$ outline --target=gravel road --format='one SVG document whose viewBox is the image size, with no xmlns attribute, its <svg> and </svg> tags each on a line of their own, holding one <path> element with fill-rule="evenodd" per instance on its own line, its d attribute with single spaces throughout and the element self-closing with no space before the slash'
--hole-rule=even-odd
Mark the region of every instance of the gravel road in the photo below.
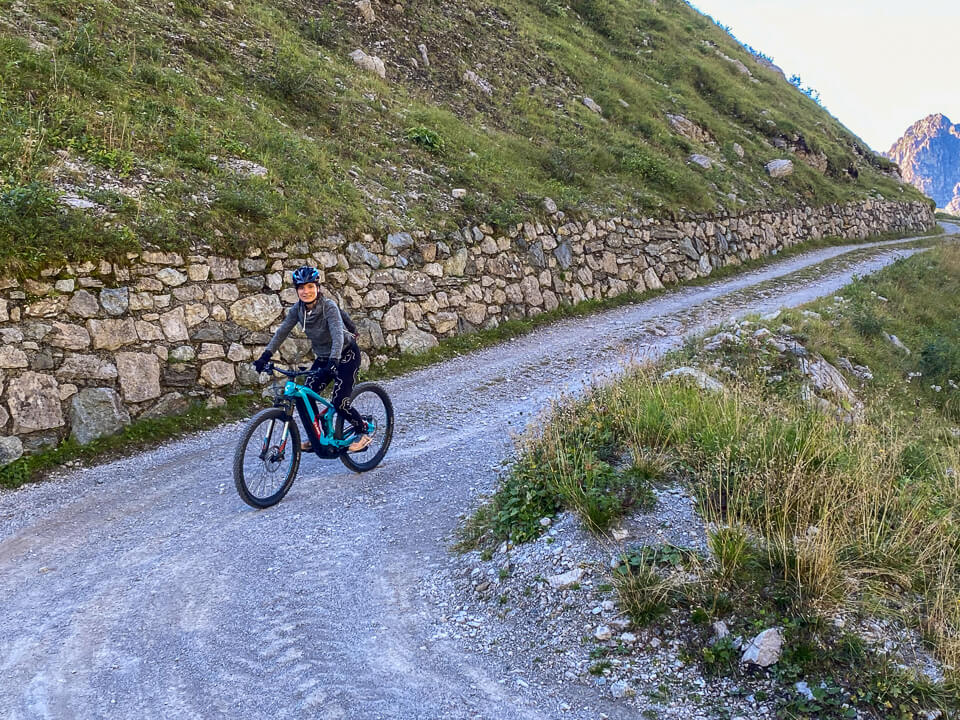
<svg viewBox="0 0 960 720">
<path fill-rule="evenodd" d="M 241 425 L 233 423 L 115 463 L 65 472 L 53 480 L 0 494 L 0 718 L 552 718 L 569 705 L 563 717 L 623 717 L 629 711 L 585 686 L 555 678 L 528 678 L 528 687 L 517 687 L 507 667 L 448 641 L 431 640 L 431 623 L 440 611 L 424 601 L 423 585 L 446 563 L 458 518 L 494 487 L 495 468 L 512 453 L 511 435 L 560 393 L 576 391 L 631 358 L 652 358 L 731 315 L 795 305 L 835 291 L 857 274 L 866 274 L 914 251 L 888 242 L 815 251 L 710 285 L 673 290 L 647 302 L 556 324 L 496 347 L 466 355 L 386 383 L 399 420 L 393 445 L 381 468 L 364 475 L 351 474 L 339 463 L 305 457 L 298 479 L 282 504 L 257 512 L 243 504 L 232 487 L 231 458 Z"/>
</svg>

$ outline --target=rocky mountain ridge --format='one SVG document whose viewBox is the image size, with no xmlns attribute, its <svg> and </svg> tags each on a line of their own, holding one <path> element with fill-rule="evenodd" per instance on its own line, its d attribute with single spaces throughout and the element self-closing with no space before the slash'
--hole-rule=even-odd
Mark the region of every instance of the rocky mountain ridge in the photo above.
<svg viewBox="0 0 960 720">
<path fill-rule="evenodd" d="M 910 126 L 901 138 L 892 145 L 886 156 L 900 166 L 903 179 L 935 200 L 937 206 L 955 214 L 960 213 L 960 128 L 944 115 L 939 113 L 927 116 Z"/>
</svg>

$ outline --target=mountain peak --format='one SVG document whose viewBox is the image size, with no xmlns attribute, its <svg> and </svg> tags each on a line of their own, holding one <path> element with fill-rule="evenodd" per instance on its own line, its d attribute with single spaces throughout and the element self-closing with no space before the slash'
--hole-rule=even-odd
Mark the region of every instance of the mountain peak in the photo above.
<svg viewBox="0 0 960 720">
<path fill-rule="evenodd" d="M 960 202 L 960 127 L 954 125 L 943 113 L 935 113 L 912 124 L 901 138 L 896 141 L 886 155 L 900 166 L 903 179 L 934 199 L 940 208 Z"/>
</svg>

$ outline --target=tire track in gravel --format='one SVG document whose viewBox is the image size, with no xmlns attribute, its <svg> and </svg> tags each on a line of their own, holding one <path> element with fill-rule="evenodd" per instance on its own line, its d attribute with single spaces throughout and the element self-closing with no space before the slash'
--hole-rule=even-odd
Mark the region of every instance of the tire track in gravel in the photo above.
<svg viewBox="0 0 960 720">
<path fill-rule="evenodd" d="M 745 310 L 763 311 L 829 294 L 850 280 L 912 251 L 885 243 L 823 250 L 708 286 L 673 290 L 647 302 L 552 325 L 525 337 L 387 382 L 397 413 L 397 432 L 387 460 L 373 472 L 355 476 L 338 464 L 306 459 L 290 494 L 276 509 L 251 512 L 233 493 L 230 460 L 240 425 L 226 426 L 108 465 L 68 473 L 55 481 L 0 494 L 0 572 L 4 610 L 0 617 L 0 716 L 12 718 L 124 717 L 271 718 L 550 718 L 569 703 L 568 717 L 622 716 L 625 710 L 586 687 L 546 677 L 519 679 L 513 666 L 493 666 L 461 643 L 432 637 L 433 622 L 444 609 L 424 604 L 422 588 L 444 561 L 458 516 L 492 488 L 497 465 L 512 452 L 511 436 L 560 393 L 577 392 L 600 373 L 614 372 L 631 356 L 656 356 L 691 333 Z"/>
</svg>

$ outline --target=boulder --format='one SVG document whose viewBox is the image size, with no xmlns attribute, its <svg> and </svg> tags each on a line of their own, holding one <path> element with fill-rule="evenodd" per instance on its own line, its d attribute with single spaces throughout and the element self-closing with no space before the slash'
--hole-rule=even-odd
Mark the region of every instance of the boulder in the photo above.
<svg viewBox="0 0 960 720">
<path fill-rule="evenodd" d="M 404 315 L 405 308 L 404 303 L 401 302 L 396 304 L 386 311 L 382 319 L 382 328 L 386 331 L 391 332 L 405 329 L 406 325 L 406 321 Z"/>
<path fill-rule="evenodd" d="M 183 342 L 189 340 L 189 335 L 185 317 L 185 312 L 182 307 L 178 307 L 161 315 L 159 318 L 160 325 L 164 335 L 169 342 Z"/>
<path fill-rule="evenodd" d="M 383 288 L 374 288 L 367 293 L 363 299 L 363 308 L 378 308 L 386 306 L 389 303 L 390 299 L 389 293 Z"/>
<path fill-rule="evenodd" d="M 711 159 L 707 156 L 700 154 L 693 154 L 688 157 L 688 161 L 705 169 L 711 169 L 713 164 Z"/>
<path fill-rule="evenodd" d="M 236 381 L 236 373 L 233 364 L 220 360 L 215 360 L 204 364 L 201 368 L 200 375 L 202 380 L 208 385 L 212 387 L 221 387 L 232 384 Z"/>
<path fill-rule="evenodd" d="M 369 55 L 360 48 L 348 54 L 357 66 L 366 71 L 374 73 L 380 77 L 385 79 L 386 75 L 384 62 L 378 57 Z"/>
<path fill-rule="evenodd" d="M 652 290 L 661 289 L 664 287 L 660 279 L 657 275 L 653 268 L 647 268 L 643 274 L 643 280 L 646 288 Z"/>
<path fill-rule="evenodd" d="M 741 662 L 745 664 L 752 664 L 762 667 L 768 667 L 774 664 L 779 660 L 782 649 L 783 637 L 779 628 L 769 628 L 760 633 L 749 642 L 745 648 L 742 657 Z"/>
<path fill-rule="evenodd" d="M 258 294 L 243 298 L 230 305 L 230 317 L 236 324 L 251 330 L 262 330 L 267 327 L 280 316 L 283 311 L 279 298 L 275 295 Z"/>
<path fill-rule="evenodd" d="M 206 259 L 210 270 L 210 278 L 215 281 L 221 281 L 231 279 L 235 279 L 241 277 L 239 263 L 238 259 L 215 256 L 210 256 Z"/>
<path fill-rule="evenodd" d="M 404 291 L 412 295 L 423 296 L 435 290 L 435 286 L 431 278 L 424 273 L 417 271 L 411 271 L 408 275 L 403 287 Z"/>
<path fill-rule="evenodd" d="M 438 334 L 444 334 L 456 328 L 459 321 L 459 317 L 455 312 L 441 311 L 428 316 L 431 325 Z"/>
<path fill-rule="evenodd" d="M 129 306 L 129 290 L 125 287 L 113 289 L 103 289 L 100 293 L 100 302 L 103 308 L 109 315 L 116 316 L 123 315 L 127 310 Z"/>
<path fill-rule="evenodd" d="M 85 445 L 98 438 L 114 434 L 130 423 L 130 416 L 116 392 L 109 388 L 87 388 L 76 394 L 71 401 L 71 434 L 81 445 Z"/>
<path fill-rule="evenodd" d="M 899 350 L 903 352 L 907 355 L 911 354 L 910 350 L 897 336 L 892 334 L 884 333 L 884 336 L 887 341 Z"/>
<path fill-rule="evenodd" d="M 25 309 L 26 315 L 34 317 L 56 317 L 61 316 L 68 304 L 67 296 L 57 296 L 55 297 L 45 298 L 30 304 Z"/>
<path fill-rule="evenodd" d="M 464 82 L 471 84 L 488 96 L 492 96 L 493 88 L 491 84 L 486 80 L 473 71 L 469 70 L 463 73 Z"/>
<path fill-rule="evenodd" d="M 45 342 L 55 347 L 71 350 L 82 350 L 88 348 L 91 343 L 91 338 L 89 333 L 83 326 L 55 321 L 52 324 L 52 330 L 45 338 Z"/>
<path fill-rule="evenodd" d="M 23 442 L 18 438 L 14 436 L 7 437 L 5 436 L 0 436 L 0 468 L 7 466 L 21 457 L 24 452 Z"/>
<path fill-rule="evenodd" d="M 701 389 L 709 392 L 720 393 L 724 392 L 724 387 L 721 383 L 697 368 L 689 367 L 681 367 L 663 373 L 662 378 L 689 378 L 695 385 Z"/>
<path fill-rule="evenodd" d="M 468 253 L 466 249 L 461 247 L 451 254 L 451 256 L 442 262 L 444 275 L 449 276 L 462 276 L 465 271 L 468 259 Z"/>
<path fill-rule="evenodd" d="M 399 251 L 407 249 L 413 246 L 414 242 L 412 237 L 409 233 L 403 232 L 397 233 L 389 234 L 387 238 L 386 249 L 386 254 L 393 256 L 397 255 Z"/>
<path fill-rule="evenodd" d="M 67 305 L 67 312 L 73 315 L 85 318 L 91 318 L 96 316 L 99 312 L 99 305 L 95 296 L 87 290 L 79 290 L 72 296 Z"/>
<path fill-rule="evenodd" d="M 64 423 L 57 380 L 50 375 L 27 371 L 19 377 L 10 380 L 7 391 L 7 402 L 13 421 L 13 434 L 16 435 L 61 427 Z"/>
<path fill-rule="evenodd" d="M 171 267 L 163 267 L 154 277 L 166 286 L 177 287 L 187 282 L 188 276 Z"/>
<path fill-rule="evenodd" d="M 563 589 L 568 588 L 580 582 L 584 575 L 584 570 L 581 568 L 574 568 L 566 572 L 548 577 L 547 581 L 550 587 L 554 589 Z"/>
<path fill-rule="evenodd" d="M 120 384 L 122 389 L 124 398 L 127 402 L 136 403 L 155 398 L 160 396 L 160 367 L 158 357 L 151 353 L 120 352 L 115 355 Z"/>
<path fill-rule="evenodd" d="M 599 115 L 602 115 L 602 107 L 591 98 L 589 97 L 583 97 L 582 100 L 583 104 L 589 109 Z"/>
<path fill-rule="evenodd" d="M 373 23 L 376 19 L 375 13 L 370 0 L 356 0 L 355 5 L 364 21 L 368 23 Z"/>
<path fill-rule="evenodd" d="M 791 160 L 783 159 L 777 159 L 769 162 L 765 165 L 765 170 L 771 178 L 781 178 L 786 177 L 792 174 L 795 169 Z"/>
<path fill-rule="evenodd" d="M 346 249 L 346 254 L 350 261 L 357 264 L 364 264 L 368 265 L 375 270 L 380 268 L 381 262 L 377 255 L 372 252 L 359 242 L 353 242 L 348 245 Z"/>
<path fill-rule="evenodd" d="M 818 393 L 829 395 L 849 405 L 857 403 L 855 395 L 847 383 L 842 373 L 818 354 L 814 354 L 811 358 L 799 358 L 800 369 L 810 380 L 813 387 Z"/>
<path fill-rule="evenodd" d="M 122 319 L 109 319 L 103 320 L 93 319 L 87 320 L 87 329 L 91 338 L 94 349 L 116 350 L 125 345 L 136 343 L 139 339 L 134 321 L 131 317 Z"/>
<path fill-rule="evenodd" d="M 358 332 L 357 335 L 357 341 L 360 346 L 367 348 L 381 348 L 386 344 L 380 324 L 374 319 L 361 318 L 356 323 Z"/>
<path fill-rule="evenodd" d="M 530 275 L 523 278 L 520 284 L 520 288 L 523 294 L 523 298 L 527 305 L 534 307 L 540 307 L 543 303 L 543 297 L 540 290 L 540 285 L 536 276 Z"/>
<path fill-rule="evenodd" d="M 28 361 L 26 353 L 19 349 L 9 346 L 4 346 L 0 348 L 0 368 L 7 369 L 24 368 L 28 367 Z"/>
<path fill-rule="evenodd" d="M 56 373 L 57 377 L 62 380 L 109 380 L 118 377 L 117 368 L 111 363 L 93 355 L 72 355 L 67 357 Z"/>
<path fill-rule="evenodd" d="M 398 337 L 397 341 L 401 354 L 420 354 L 426 352 L 439 344 L 437 339 L 432 335 L 419 329 L 415 326 L 411 325 L 405 332 Z"/>
</svg>

